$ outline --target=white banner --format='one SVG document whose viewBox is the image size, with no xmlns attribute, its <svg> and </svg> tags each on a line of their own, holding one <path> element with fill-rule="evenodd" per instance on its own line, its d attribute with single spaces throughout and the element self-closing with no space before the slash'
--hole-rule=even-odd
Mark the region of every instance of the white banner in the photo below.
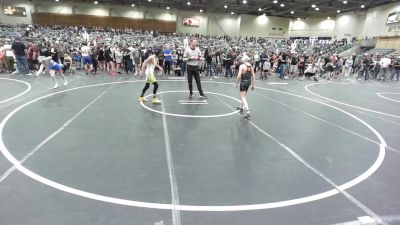
<svg viewBox="0 0 400 225">
<path fill-rule="evenodd" d="M 191 18 L 186 17 L 185 19 L 184 17 L 182 22 L 184 26 L 195 27 L 199 27 L 200 25 L 200 21 L 199 19 Z"/>
</svg>

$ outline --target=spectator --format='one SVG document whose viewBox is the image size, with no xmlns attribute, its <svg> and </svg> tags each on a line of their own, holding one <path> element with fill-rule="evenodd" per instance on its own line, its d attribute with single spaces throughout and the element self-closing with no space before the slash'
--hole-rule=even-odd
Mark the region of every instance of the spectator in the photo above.
<svg viewBox="0 0 400 225">
<path fill-rule="evenodd" d="M 382 79 L 381 78 L 382 76 L 383 81 L 386 81 L 389 70 L 389 67 L 391 63 L 391 59 L 387 58 L 388 57 L 383 57 L 380 61 L 379 63 L 381 68 L 380 67 L 380 71 L 378 75 L 378 80 Z"/>
<path fill-rule="evenodd" d="M 33 42 L 31 42 L 27 45 L 29 46 L 28 51 L 28 57 L 29 69 L 35 71 L 37 71 L 39 68 L 39 61 L 38 63 L 39 52 L 38 48 L 35 46 Z"/>
<path fill-rule="evenodd" d="M 17 63 L 17 67 L 20 74 L 31 76 L 32 75 L 29 71 L 29 69 L 27 57 L 27 49 L 25 44 L 23 44 L 19 38 L 16 38 L 14 43 L 12 44 L 11 48 L 14 52 Z"/>
<path fill-rule="evenodd" d="M 400 55 L 395 61 L 393 65 L 393 73 L 391 77 L 392 82 L 396 74 L 397 80 L 398 81 L 399 81 L 400 75 Z"/>
<path fill-rule="evenodd" d="M 169 45 L 167 45 L 166 48 L 163 53 L 164 57 L 164 61 L 165 65 L 164 66 L 164 70 L 169 77 L 171 71 L 172 57 L 172 51 Z"/>
</svg>

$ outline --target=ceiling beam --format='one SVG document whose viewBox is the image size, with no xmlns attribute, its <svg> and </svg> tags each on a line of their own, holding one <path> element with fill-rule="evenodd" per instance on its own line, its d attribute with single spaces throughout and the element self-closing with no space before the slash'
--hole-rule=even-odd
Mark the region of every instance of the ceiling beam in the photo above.
<svg viewBox="0 0 400 225">
<path fill-rule="evenodd" d="M 212 12 L 217 11 L 215 10 L 221 7 L 225 4 L 227 3 L 223 0 L 207 0 L 207 11 Z"/>
</svg>

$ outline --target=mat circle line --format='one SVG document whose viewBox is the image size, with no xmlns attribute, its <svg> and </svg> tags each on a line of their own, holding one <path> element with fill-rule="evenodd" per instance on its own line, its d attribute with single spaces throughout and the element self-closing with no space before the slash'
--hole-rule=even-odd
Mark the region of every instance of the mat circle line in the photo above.
<svg viewBox="0 0 400 225">
<path fill-rule="evenodd" d="M 385 92 L 383 93 L 376 93 L 377 96 L 384 99 L 394 102 L 396 102 L 400 103 L 400 100 L 393 99 L 385 96 L 383 95 L 400 95 L 400 93 Z"/>
<path fill-rule="evenodd" d="M 27 89 L 26 89 L 22 92 L 14 96 L 4 100 L 0 101 L 0 104 L 5 103 L 12 100 L 17 98 L 21 96 L 26 94 L 27 93 L 31 90 L 31 85 L 28 83 L 27 82 L 15 79 L 5 78 L 0 78 L 0 80 L 8 80 L 18 82 L 23 84 L 27 86 Z"/>
<path fill-rule="evenodd" d="M 339 101 L 323 96 L 316 94 L 316 93 L 309 90 L 309 87 L 316 85 L 329 84 L 333 84 L 331 83 L 313 83 L 315 84 L 310 84 L 305 86 L 305 90 L 309 93 L 317 97 L 333 102 L 350 107 L 366 111 L 370 112 L 387 116 L 396 118 L 400 118 L 400 116 L 386 113 L 362 107 L 354 105 Z"/>
</svg>

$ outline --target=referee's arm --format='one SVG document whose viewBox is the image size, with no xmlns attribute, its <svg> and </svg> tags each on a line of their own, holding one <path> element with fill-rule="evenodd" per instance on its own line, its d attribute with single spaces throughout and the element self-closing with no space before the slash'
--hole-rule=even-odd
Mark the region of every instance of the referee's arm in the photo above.
<svg viewBox="0 0 400 225">
<path fill-rule="evenodd" d="M 183 61 L 186 62 L 188 62 L 189 61 L 188 54 L 187 50 L 185 49 L 183 57 Z"/>
</svg>

